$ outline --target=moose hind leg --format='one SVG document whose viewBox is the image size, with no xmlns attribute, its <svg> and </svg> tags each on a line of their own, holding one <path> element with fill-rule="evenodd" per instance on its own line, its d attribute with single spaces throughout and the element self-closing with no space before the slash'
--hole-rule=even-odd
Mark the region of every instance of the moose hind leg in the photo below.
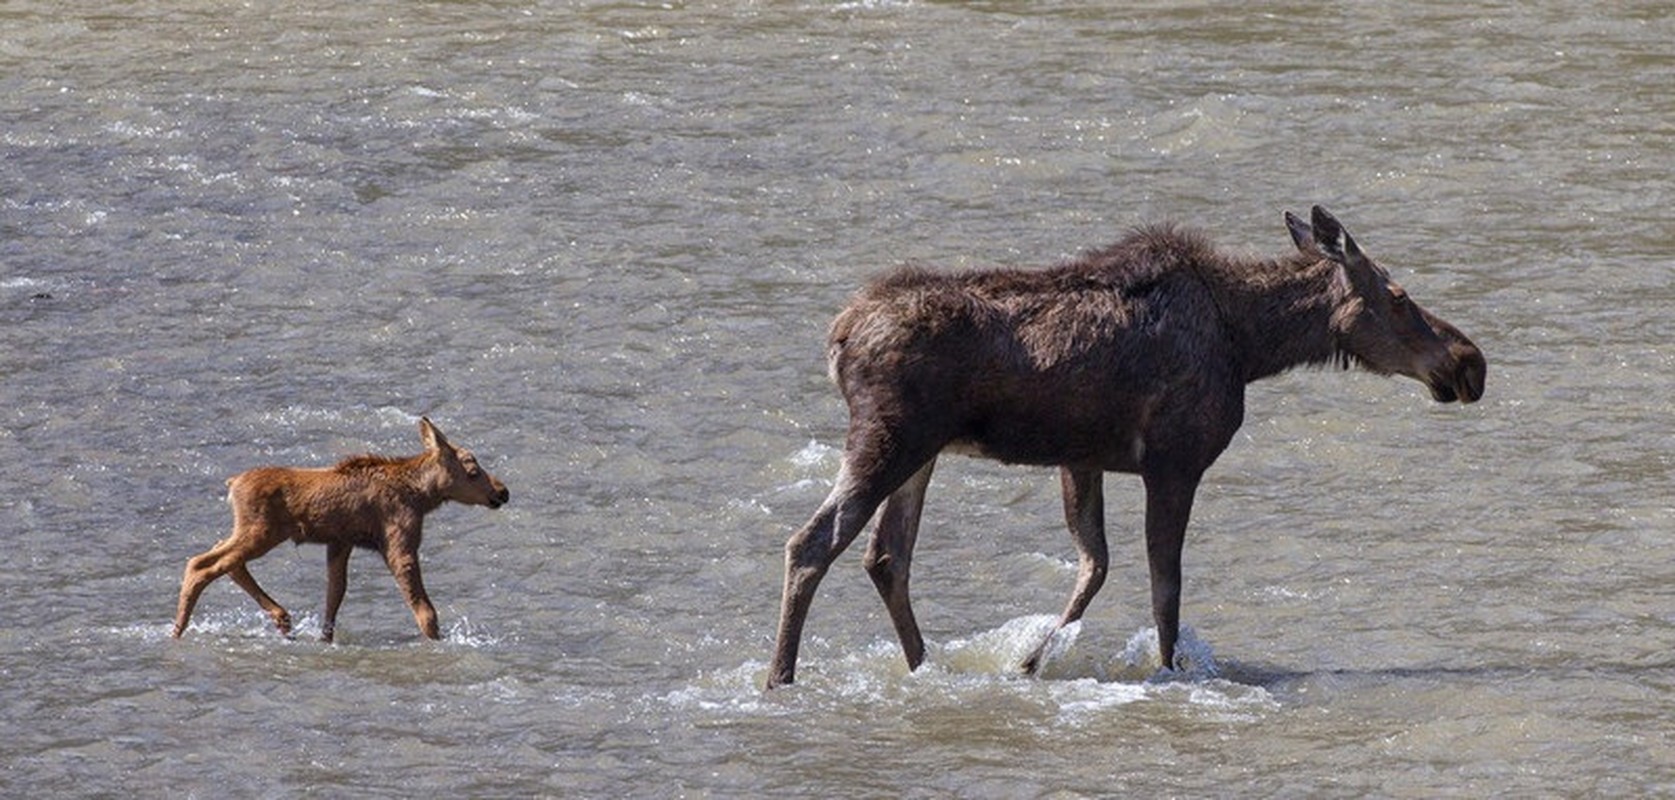
<svg viewBox="0 0 1675 800">
<path fill-rule="evenodd" d="M 227 572 L 229 577 L 258 603 L 263 610 L 271 617 L 279 634 L 289 637 L 292 627 L 292 622 L 287 610 L 265 593 L 257 583 L 244 563 L 240 563 Z"/>
<path fill-rule="evenodd" d="M 235 529 L 234 534 L 220 541 L 209 550 L 188 560 L 183 575 L 182 583 L 172 635 L 178 639 L 189 624 L 190 617 L 201 594 L 211 582 L 265 553 L 272 546 L 259 536 L 241 535 L 241 529 Z"/>
<path fill-rule="evenodd" d="M 231 539 L 220 541 L 209 550 L 189 559 L 184 570 L 172 635 L 175 639 L 181 637 L 188 624 L 196 603 L 202 592 L 220 573 L 213 573 L 208 569 L 231 544 Z"/>
<path fill-rule="evenodd" d="M 831 565 L 864 528 L 884 499 L 934 455 L 934 450 L 919 459 L 873 457 L 877 451 L 863 443 L 859 448 L 853 443 L 846 448 L 845 460 L 833 489 L 811 520 L 787 541 L 786 548 L 786 568 L 781 611 L 775 650 L 766 688 L 792 683 L 802 630 L 816 589 Z"/>
<path fill-rule="evenodd" d="M 1102 587 L 1108 572 L 1109 557 L 1104 525 L 1103 474 L 1096 470 L 1072 470 L 1065 467 L 1060 474 L 1066 520 L 1079 556 L 1079 567 L 1076 583 L 1067 605 L 1053 632 L 1021 663 L 1021 670 L 1027 674 L 1035 674 L 1039 669 L 1052 638 L 1059 630 L 1081 618 L 1090 602 Z"/>
<path fill-rule="evenodd" d="M 832 563 L 853 540 L 876 509 L 878 501 L 869 502 L 852 494 L 853 490 L 841 476 L 838 485 L 809 522 L 788 540 L 785 550 L 786 565 L 780 617 L 774 654 L 767 685 L 769 689 L 793 682 L 802 630 L 816 589 Z"/>
<path fill-rule="evenodd" d="M 917 669 L 924 660 L 925 646 L 911 606 L 909 591 L 910 567 L 926 491 L 935 463 L 935 458 L 928 461 L 888 498 L 884 506 L 863 563 L 879 592 L 890 615 L 910 669 Z"/>
</svg>

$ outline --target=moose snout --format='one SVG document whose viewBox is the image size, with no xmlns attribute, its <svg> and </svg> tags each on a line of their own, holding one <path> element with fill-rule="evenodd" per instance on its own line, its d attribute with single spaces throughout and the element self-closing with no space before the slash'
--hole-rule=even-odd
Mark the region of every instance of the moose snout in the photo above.
<svg viewBox="0 0 1675 800">
<path fill-rule="evenodd" d="M 487 504 L 490 509 L 497 509 L 509 501 L 509 490 L 502 485 L 491 497 Z"/>
<path fill-rule="evenodd" d="M 1469 404 L 1480 399 L 1485 389 L 1486 375 L 1486 360 L 1480 348 L 1456 327 L 1427 312 L 1421 312 L 1441 341 L 1431 350 L 1434 360 L 1428 369 L 1421 372 L 1435 400 L 1446 403 L 1458 401 Z"/>
<path fill-rule="evenodd" d="M 1486 360 L 1480 350 L 1473 346 L 1461 346 L 1457 344 L 1454 349 L 1466 351 L 1459 356 L 1454 378 L 1454 390 L 1461 402 L 1471 403 L 1480 399 L 1485 389 L 1486 375 Z"/>
<path fill-rule="evenodd" d="M 1448 348 L 1449 356 L 1445 367 L 1434 372 L 1428 383 L 1434 399 L 1439 402 L 1448 403 L 1457 401 L 1468 404 L 1477 401 L 1483 395 L 1486 378 L 1486 361 L 1480 350 L 1468 342 L 1454 341 Z"/>
</svg>

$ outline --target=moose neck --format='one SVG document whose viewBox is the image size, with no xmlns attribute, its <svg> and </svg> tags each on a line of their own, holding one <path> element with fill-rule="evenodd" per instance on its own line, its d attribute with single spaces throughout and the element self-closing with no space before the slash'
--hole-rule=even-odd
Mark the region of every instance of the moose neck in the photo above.
<svg viewBox="0 0 1675 800">
<path fill-rule="evenodd" d="M 1247 383 L 1269 377 L 1299 366 L 1325 364 L 1341 357 L 1332 328 L 1333 314 L 1342 301 L 1340 285 L 1334 280 L 1335 266 L 1326 261 L 1296 257 L 1274 260 L 1220 262 L 1204 272 L 1237 349 Z"/>
<path fill-rule="evenodd" d="M 446 498 L 438 482 L 431 478 L 436 467 L 428 462 L 432 454 L 424 453 L 406 458 L 388 458 L 377 456 L 359 456 L 348 459 L 339 465 L 339 470 L 347 473 L 359 471 L 377 475 L 377 481 L 391 488 L 403 498 L 403 502 L 421 515 L 427 514 L 444 503 Z"/>
</svg>

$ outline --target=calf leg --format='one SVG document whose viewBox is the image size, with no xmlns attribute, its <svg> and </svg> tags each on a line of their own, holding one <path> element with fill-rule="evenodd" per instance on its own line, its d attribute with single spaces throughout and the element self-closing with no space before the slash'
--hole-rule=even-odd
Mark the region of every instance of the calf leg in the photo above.
<svg viewBox="0 0 1675 800">
<path fill-rule="evenodd" d="M 1146 541 L 1151 583 L 1153 611 L 1163 669 L 1173 669 L 1179 630 L 1179 613 L 1182 581 L 1181 558 L 1185 536 L 1199 476 L 1155 475 L 1147 472 L 1144 476 L 1147 492 Z"/>
<path fill-rule="evenodd" d="M 249 594 L 273 620 L 280 635 L 290 636 L 292 623 L 288 612 L 261 589 L 249 571 L 246 564 L 240 563 L 227 572 L 231 579 Z"/>
<path fill-rule="evenodd" d="M 1097 470 L 1074 470 L 1064 467 L 1060 472 L 1064 509 L 1067 523 L 1079 555 L 1078 577 L 1070 599 L 1053 632 L 1021 663 L 1021 670 L 1028 675 L 1036 673 L 1053 634 L 1082 617 L 1088 605 L 1101 588 L 1107 576 L 1109 556 L 1104 526 L 1103 473 Z"/>
<path fill-rule="evenodd" d="M 346 591 L 348 561 L 353 549 L 351 545 L 334 542 L 327 545 L 327 590 L 321 634 L 321 641 L 329 643 L 333 641 L 335 630 L 335 620 Z"/>
<path fill-rule="evenodd" d="M 205 552 L 188 560 L 184 571 L 172 636 L 179 639 L 186 628 L 199 596 L 210 582 L 241 567 L 246 562 L 258 558 L 272 548 L 277 542 L 242 528 L 235 528 L 234 533 Z M 244 578 L 234 577 L 271 614 L 278 605 L 257 587 L 251 591 L 254 582 L 244 570 Z M 282 632 L 288 631 L 289 622 L 288 617 L 275 616 L 275 622 L 281 626 Z M 249 578 L 249 587 L 243 582 Z"/>
<path fill-rule="evenodd" d="M 924 660 L 924 643 L 912 611 L 909 593 L 910 566 L 926 491 L 935 463 L 933 457 L 888 498 L 884 506 L 863 563 L 879 592 L 891 617 L 910 669 L 916 669 Z"/>
<path fill-rule="evenodd" d="M 439 638 L 438 618 L 424 588 L 416 550 L 392 544 L 385 549 L 386 561 L 398 585 L 401 589 L 413 613 L 419 628 L 424 636 L 433 640 Z"/>
</svg>

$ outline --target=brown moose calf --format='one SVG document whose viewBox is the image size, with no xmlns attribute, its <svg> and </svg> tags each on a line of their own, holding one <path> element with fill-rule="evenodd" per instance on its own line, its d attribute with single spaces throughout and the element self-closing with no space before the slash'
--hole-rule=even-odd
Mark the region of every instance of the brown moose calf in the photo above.
<svg viewBox="0 0 1675 800">
<path fill-rule="evenodd" d="M 453 446 L 427 418 L 420 419 L 420 430 L 427 452 L 406 459 L 393 459 L 367 455 L 349 458 L 330 468 L 263 467 L 246 471 L 228 480 L 228 501 L 235 518 L 232 533 L 209 550 L 187 561 L 172 635 L 178 639 L 185 630 L 199 595 L 214 579 L 227 574 L 272 617 L 281 634 L 290 635 L 290 614 L 260 588 L 245 565 L 286 540 L 327 545 L 327 594 L 321 639 L 332 642 L 336 616 L 345 592 L 349 555 L 356 546 L 380 551 L 401 588 L 423 634 L 432 640 L 439 637 L 437 616 L 422 584 L 418 555 L 424 516 L 448 500 L 497 508 L 509 500 L 508 489 L 480 466 L 471 451 Z"/>
</svg>

